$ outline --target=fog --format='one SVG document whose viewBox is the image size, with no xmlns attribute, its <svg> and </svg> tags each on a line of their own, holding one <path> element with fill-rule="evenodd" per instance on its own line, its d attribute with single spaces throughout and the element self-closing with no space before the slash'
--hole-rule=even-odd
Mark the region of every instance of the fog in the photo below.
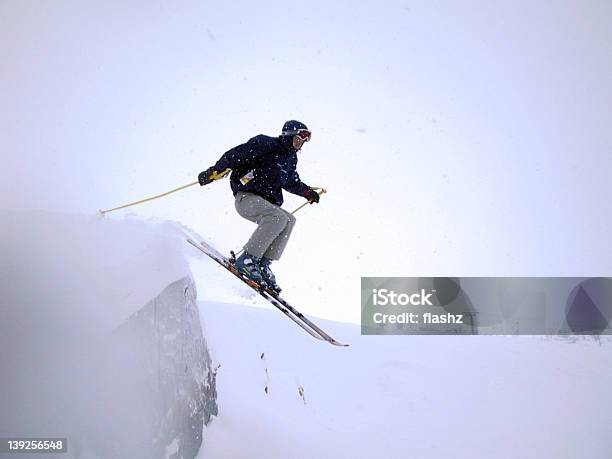
<svg viewBox="0 0 612 459">
<path fill-rule="evenodd" d="M 0 149 L 3 159 L 0 181 L 0 209 L 39 209 L 90 214 L 195 181 L 198 173 L 213 164 L 223 152 L 257 134 L 278 135 L 284 120 L 296 118 L 308 124 L 314 135 L 300 154 L 299 172 L 305 183 L 329 189 L 320 204 L 301 209 L 292 241 L 275 271 L 288 296 L 308 313 L 342 321 L 359 321 L 359 276 L 461 276 L 608 275 L 612 267 L 612 250 L 607 242 L 612 213 L 609 197 L 612 139 L 608 126 L 612 113 L 611 5 L 607 1 L 565 1 L 550 3 L 483 2 L 311 2 L 305 6 L 278 2 L 149 2 L 7 1 L 0 3 Z M 126 215 L 176 220 L 200 232 L 221 251 L 240 248 L 254 227 L 235 213 L 228 181 L 194 188 L 108 216 L 121 219 Z M 300 197 L 286 196 L 289 211 L 304 202 Z M 216 301 L 214 290 L 204 299 Z"/>
</svg>

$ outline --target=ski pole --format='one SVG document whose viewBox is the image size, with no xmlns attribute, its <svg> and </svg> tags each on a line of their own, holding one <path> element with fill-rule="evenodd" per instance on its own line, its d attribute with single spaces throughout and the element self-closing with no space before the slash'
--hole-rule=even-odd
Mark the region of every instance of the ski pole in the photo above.
<svg viewBox="0 0 612 459">
<path fill-rule="evenodd" d="M 199 184 L 199 180 L 194 182 L 163 193 L 147 198 L 134 202 L 119 206 L 111 209 L 103 210 L 99 209 L 99 213 L 103 216 L 107 213 L 117 210 L 132 206 L 163 197 L 186 188 L 190 187 L 194 185 Z"/>
<path fill-rule="evenodd" d="M 230 255 L 230 260 L 232 263 L 235 262 L 236 258 L 241 255 L 244 250 L 244 248 L 237 252 L 237 253 L 232 250 L 230 251 L 231 257 Z M 321 187 L 310 187 L 314 190 L 320 195 L 321 195 L 327 192 L 327 190 Z M 311 202 L 306 202 L 301 205 L 293 211 L 292 210 L 291 214 L 294 214 L 304 207 L 309 204 L 311 204 Z"/>
<path fill-rule="evenodd" d="M 327 192 L 326 189 L 319 187 L 312 187 L 312 189 L 316 191 L 319 195 L 321 195 Z M 292 212 L 290 213 L 294 214 L 304 207 L 309 204 L 312 204 L 309 202 L 305 202 L 297 208 Z"/>
</svg>

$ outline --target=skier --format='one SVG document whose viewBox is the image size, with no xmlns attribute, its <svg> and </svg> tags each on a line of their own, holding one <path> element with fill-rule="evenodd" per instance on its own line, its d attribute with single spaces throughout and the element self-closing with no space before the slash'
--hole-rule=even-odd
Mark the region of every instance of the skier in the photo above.
<svg viewBox="0 0 612 459">
<path fill-rule="evenodd" d="M 297 153 L 311 137 L 311 133 L 305 124 L 291 119 L 284 124 L 281 135 L 277 137 L 258 135 L 243 144 L 229 150 L 211 167 L 199 174 L 199 183 L 203 186 L 224 177 L 231 172 L 230 181 L 232 191 L 235 197 L 235 208 L 240 216 L 258 224 L 257 228 L 244 246 L 244 250 L 235 263 L 236 268 L 248 278 L 279 293 L 281 290 L 270 268 L 271 261 L 280 259 L 295 224 L 295 216 L 281 208 L 283 201 L 282 189 L 304 197 L 311 203 L 319 203 L 320 196 L 315 190 L 301 181 L 296 170 L 297 160 Z"/>
</svg>

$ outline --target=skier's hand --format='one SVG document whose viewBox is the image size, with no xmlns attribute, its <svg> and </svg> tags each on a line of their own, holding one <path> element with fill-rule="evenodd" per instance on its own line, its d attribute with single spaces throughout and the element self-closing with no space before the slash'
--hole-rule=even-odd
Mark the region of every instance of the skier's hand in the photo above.
<svg viewBox="0 0 612 459">
<path fill-rule="evenodd" d="M 210 177 L 210 176 L 213 170 L 213 168 L 209 168 L 198 175 L 198 180 L 200 185 L 203 186 L 213 181 Z"/>
<path fill-rule="evenodd" d="M 218 180 L 223 178 L 229 174 L 231 170 L 227 169 L 222 172 L 218 172 L 214 170 L 214 167 L 211 167 L 206 170 L 202 172 L 198 175 L 198 180 L 201 186 L 208 184 L 215 180 Z"/>
<path fill-rule="evenodd" d="M 320 199 L 320 195 L 314 189 L 310 188 L 304 193 L 304 197 L 312 204 L 313 203 L 319 203 Z"/>
</svg>

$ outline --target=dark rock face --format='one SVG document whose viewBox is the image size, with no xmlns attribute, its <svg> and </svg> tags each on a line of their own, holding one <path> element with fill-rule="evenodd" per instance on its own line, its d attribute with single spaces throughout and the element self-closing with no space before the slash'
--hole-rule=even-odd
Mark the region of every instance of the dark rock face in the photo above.
<svg viewBox="0 0 612 459">
<path fill-rule="evenodd" d="M 11 437 L 67 437 L 67 459 L 111 458 L 118 459 L 194 458 L 202 444 L 202 427 L 217 413 L 215 375 L 202 331 L 196 300 L 196 288 L 188 275 L 170 284 L 158 295 L 111 332 L 100 325 L 101 331 L 88 335 L 70 333 L 87 325 L 70 314 L 55 314 L 45 321 L 32 312 L 33 306 L 18 297 L 11 310 L 13 322 L 22 325 L 3 328 L 14 332 L 0 335 L 4 345 L 1 363 L 14 371 L 2 373 L 0 431 Z M 66 295 L 55 298 L 49 296 L 48 307 L 54 311 L 74 310 L 63 305 Z M 39 459 L 58 456 L 37 453 L 21 455 Z M 88 325 L 89 330 L 97 331 L 94 323 Z M 90 304 L 85 302 L 80 305 L 86 311 Z"/>
<path fill-rule="evenodd" d="M 196 300 L 196 290 L 192 279 L 185 277 L 171 284 L 115 331 L 107 348 L 114 351 L 105 357 L 109 372 L 100 388 L 106 400 L 111 400 L 110 410 L 103 410 L 96 423 L 102 429 L 94 428 L 96 440 L 83 439 L 97 453 L 101 453 L 106 457 L 155 458 L 194 458 L 202 443 L 202 428 L 217 414 L 215 374 L 202 332 Z"/>
</svg>

